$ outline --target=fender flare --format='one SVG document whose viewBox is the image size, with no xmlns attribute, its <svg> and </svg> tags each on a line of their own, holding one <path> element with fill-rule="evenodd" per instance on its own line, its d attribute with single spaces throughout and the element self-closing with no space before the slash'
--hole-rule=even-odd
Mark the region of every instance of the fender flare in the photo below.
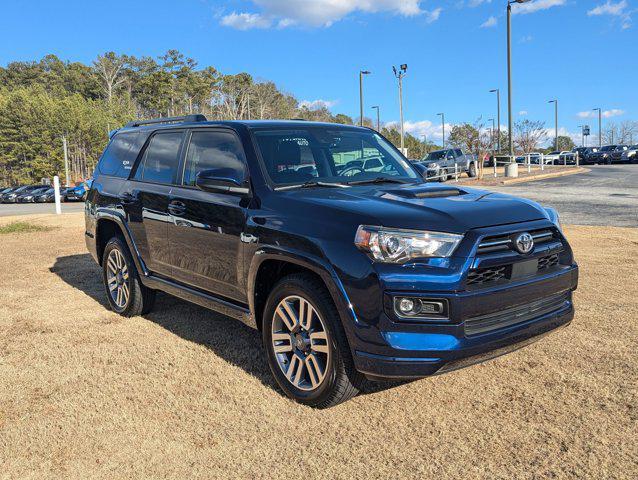
<svg viewBox="0 0 638 480">
<path fill-rule="evenodd" d="M 342 324 L 350 342 L 351 337 L 354 333 L 354 325 L 359 323 L 354 309 L 342 282 L 330 264 L 324 259 L 297 250 L 271 246 L 263 246 L 256 251 L 251 260 L 247 277 L 247 294 L 250 310 L 256 320 L 257 314 L 255 307 L 255 290 L 257 275 L 262 264 L 268 260 L 276 260 L 291 263 L 306 268 L 319 276 L 328 290 L 337 308 Z"/>
</svg>

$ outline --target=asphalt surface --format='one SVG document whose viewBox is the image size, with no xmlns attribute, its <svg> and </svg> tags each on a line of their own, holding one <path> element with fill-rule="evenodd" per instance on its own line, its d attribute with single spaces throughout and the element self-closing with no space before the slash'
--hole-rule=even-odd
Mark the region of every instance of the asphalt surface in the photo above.
<svg viewBox="0 0 638 480">
<path fill-rule="evenodd" d="M 603 165 L 585 166 L 592 171 L 588 173 L 572 175 L 506 186 L 480 187 L 530 199 L 554 208 L 560 213 L 561 223 L 575 225 L 603 225 L 627 227 L 638 227 L 638 164 L 620 164 L 611 166 Z"/>
<path fill-rule="evenodd" d="M 55 213 L 55 203 L 24 203 L 22 204 L 0 204 L 0 217 L 5 216 L 39 214 Z M 66 202 L 62 204 L 62 213 L 79 212 L 84 210 L 84 202 Z"/>
<path fill-rule="evenodd" d="M 638 165 L 632 164 L 605 166 L 588 166 L 591 172 L 506 186 L 492 186 L 483 188 L 527 198 L 555 208 L 559 213 L 564 224 L 583 225 L 603 225 L 633 227 L 638 227 Z M 54 204 L 0 204 L 0 216 L 55 213 Z M 62 205 L 63 212 L 83 211 L 84 204 L 80 202 L 69 202 Z"/>
</svg>

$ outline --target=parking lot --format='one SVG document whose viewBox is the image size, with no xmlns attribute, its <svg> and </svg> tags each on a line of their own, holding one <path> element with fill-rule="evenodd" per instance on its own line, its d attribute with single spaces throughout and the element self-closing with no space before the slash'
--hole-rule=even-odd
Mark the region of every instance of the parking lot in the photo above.
<svg viewBox="0 0 638 480">
<path fill-rule="evenodd" d="M 627 164 L 601 165 L 586 166 L 591 171 L 586 174 L 571 175 L 526 183 L 494 187 L 485 187 L 492 190 L 532 199 L 546 205 L 556 208 L 559 212 L 563 223 L 585 225 L 607 225 L 631 227 L 638 227 L 638 165 Z"/>
</svg>

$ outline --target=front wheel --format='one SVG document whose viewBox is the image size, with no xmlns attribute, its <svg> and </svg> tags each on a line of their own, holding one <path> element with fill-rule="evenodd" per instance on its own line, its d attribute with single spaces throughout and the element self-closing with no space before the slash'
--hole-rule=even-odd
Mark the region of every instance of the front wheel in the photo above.
<svg viewBox="0 0 638 480">
<path fill-rule="evenodd" d="M 477 170 L 476 165 L 475 163 L 471 163 L 469 167 L 468 173 L 469 177 L 473 178 L 477 176 Z"/>
<path fill-rule="evenodd" d="M 319 408 L 328 408 L 350 399 L 358 393 L 363 377 L 355 368 L 342 325 L 338 313 L 331 297 L 321 282 L 309 275 L 295 274 L 283 278 L 272 290 L 264 310 L 262 330 L 263 340 L 271 372 L 286 395 L 300 403 Z"/>
<path fill-rule="evenodd" d="M 443 169 L 439 171 L 439 182 L 441 182 L 442 183 L 447 181 L 449 177 L 448 175 L 448 171 L 447 169 Z"/>
<path fill-rule="evenodd" d="M 155 291 L 148 288 L 142 284 L 126 244 L 120 237 L 114 237 L 109 240 L 104 250 L 102 265 L 103 269 L 103 280 L 109 304 L 112 310 L 124 316 L 129 317 L 145 314 L 151 311 L 155 300 Z"/>
</svg>

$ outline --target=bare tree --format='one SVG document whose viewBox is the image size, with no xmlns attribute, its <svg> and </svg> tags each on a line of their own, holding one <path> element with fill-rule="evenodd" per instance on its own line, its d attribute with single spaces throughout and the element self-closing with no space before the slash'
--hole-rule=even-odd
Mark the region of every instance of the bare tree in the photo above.
<svg viewBox="0 0 638 480">
<path fill-rule="evenodd" d="M 524 153 L 531 153 L 538 149 L 539 144 L 545 139 L 547 135 L 544 122 L 540 121 L 533 121 L 527 119 L 514 123 L 514 142 L 517 149 Z"/>
<path fill-rule="evenodd" d="M 103 55 L 99 55 L 93 63 L 96 72 L 102 81 L 105 95 L 108 102 L 111 103 L 115 90 L 125 81 L 124 68 L 127 62 L 127 58 L 124 56 L 119 56 L 113 52 L 108 52 Z"/>
</svg>

